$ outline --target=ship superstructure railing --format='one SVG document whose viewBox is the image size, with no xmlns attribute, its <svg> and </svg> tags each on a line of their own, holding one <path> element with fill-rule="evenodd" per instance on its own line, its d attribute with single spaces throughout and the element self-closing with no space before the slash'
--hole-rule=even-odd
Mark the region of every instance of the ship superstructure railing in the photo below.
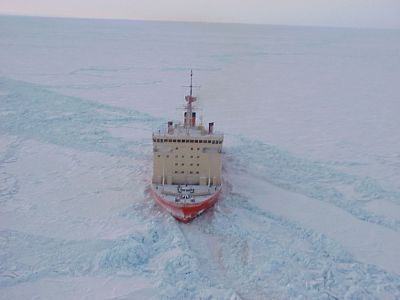
<svg viewBox="0 0 400 300">
<path fill-rule="evenodd" d="M 198 134 L 184 134 L 174 135 L 166 133 L 160 132 L 156 133 L 153 133 L 152 137 L 153 141 L 153 142 L 166 143 L 210 143 L 214 144 L 216 143 L 212 141 L 220 141 L 224 139 L 224 134 L 220 133 L 206 134 L 202 135 Z"/>
<path fill-rule="evenodd" d="M 169 130 L 163 127 L 163 128 L 158 129 L 152 133 L 153 138 L 154 137 L 173 138 L 183 137 L 181 138 L 188 137 L 200 137 L 198 138 L 204 137 L 208 137 L 223 138 L 224 134 L 218 131 L 214 131 L 213 133 L 210 133 L 206 130 L 202 130 L 197 128 L 193 128 L 189 130 L 185 130 L 179 129 Z"/>
</svg>

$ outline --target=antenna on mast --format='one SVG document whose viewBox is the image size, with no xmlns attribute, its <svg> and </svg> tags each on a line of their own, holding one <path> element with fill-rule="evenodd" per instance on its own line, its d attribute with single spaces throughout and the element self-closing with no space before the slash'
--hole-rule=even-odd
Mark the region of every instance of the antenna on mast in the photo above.
<svg viewBox="0 0 400 300">
<path fill-rule="evenodd" d="M 190 95 L 192 98 L 192 87 L 193 89 L 192 81 L 193 73 L 191 68 L 190 79 Z"/>
<path fill-rule="evenodd" d="M 185 97 L 191 96 L 189 97 L 193 97 L 193 88 L 199 88 L 202 86 L 198 85 L 194 86 L 193 83 L 193 72 L 191 68 L 190 73 L 190 85 L 188 86 L 182 86 L 185 87 L 189 87 L 190 89 L 190 94 L 187 96 Z"/>
</svg>

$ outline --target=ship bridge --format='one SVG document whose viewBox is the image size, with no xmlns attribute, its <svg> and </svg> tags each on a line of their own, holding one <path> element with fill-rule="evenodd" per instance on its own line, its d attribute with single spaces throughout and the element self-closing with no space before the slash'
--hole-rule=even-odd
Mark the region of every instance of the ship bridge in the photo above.
<svg viewBox="0 0 400 300">
<path fill-rule="evenodd" d="M 153 134 L 153 152 L 154 160 L 153 183 L 162 184 L 182 184 L 219 185 L 221 182 L 221 157 L 224 134 L 216 134 L 208 132 L 201 125 L 196 128 L 188 129 L 181 125 L 177 125 L 172 129 Z"/>
</svg>

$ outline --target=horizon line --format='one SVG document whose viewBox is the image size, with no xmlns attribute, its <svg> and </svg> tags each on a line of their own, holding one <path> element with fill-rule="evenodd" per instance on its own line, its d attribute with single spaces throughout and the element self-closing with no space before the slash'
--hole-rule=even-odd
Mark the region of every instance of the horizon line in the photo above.
<svg viewBox="0 0 400 300">
<path fill-rule="evenodd" d="M 61 19 L 84 20 L 94 20 L 117 21 L 126 21 L 153 22 L 178 23 L 208 24 L 225 25 L 235 25 L 258 26 L 270 26 L 293 27 L 320 28 L 335 29 L 375 30 L 394 30 L 398 31 L 400 28 L 390 27 L 366 27 L 362 26 L 358 27 L 352 26 L 344 26 L 322 25 L 312 25 L 296 24 L 258 23 L 236 22 L 212 21 L 196 21 L 174 20 L 147 19 L 134 19 L 124 18 L 94 17 L 72 16 L 53 15 L 33 14 L 4 13 L 0 13 L 0 16 L 9 17 L 48 18 Z"/>
</svg>

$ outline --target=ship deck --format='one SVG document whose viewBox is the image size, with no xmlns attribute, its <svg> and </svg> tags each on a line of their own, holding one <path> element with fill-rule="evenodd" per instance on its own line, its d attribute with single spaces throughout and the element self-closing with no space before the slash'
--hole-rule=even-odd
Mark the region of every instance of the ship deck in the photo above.
<svg viewBox="0 0 400 300">
<path fill-rule="evenodd" d="M 177 205 L 194 204 L 198 204 L 203 202 L 207 200 L 213 195 L 217 193 L 221 190 L 221 185 L 209 185 L 211 186 L 203 185 L 172 185 L 152 184 L 153 191 L 159 194 L 165 200 L 173 204 Z"/>
<path fill-rule="evenodd" d="M 153 132 L 153 136 L 160 137 L 172 137 L 172 138 L 176 137 L 176 138 L 184 136 L 189 137 L 195 137 L 193 138 L 200 137 L 198 138 L 206 137 L 210 138 L 219 139 L 223 138 L 223 134 L 218 132 L 214 132 L 211 134 L 200 125 L 201 126 L 191 127 L 185 127 L 181 124 L 177 124 L 169 133 L 167 129 L 163 128 L 156 131 L 157 132 Z"/>
</svg>

